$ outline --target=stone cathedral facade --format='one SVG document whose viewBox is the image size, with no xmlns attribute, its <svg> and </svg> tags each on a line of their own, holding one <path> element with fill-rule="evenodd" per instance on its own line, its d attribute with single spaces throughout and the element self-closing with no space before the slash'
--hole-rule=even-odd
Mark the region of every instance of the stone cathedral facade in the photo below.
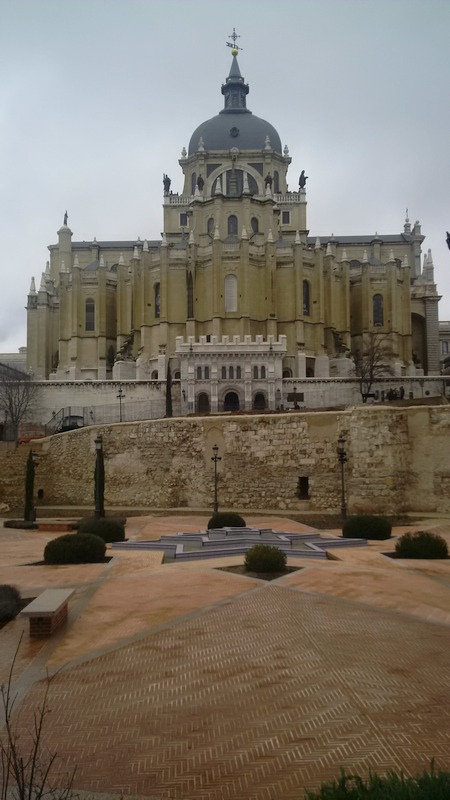
<svg viewBox="0 0 450 800">
<path fill-rule="evenodd" d="M 63 381 L 110 380 L 162 381 L 166 379 L 169 366 L 189 410 L 206 411 L 279 407 L 284 381 L 306 378 L 348 377 L 354 374 L 354 356 L 371 333 L 381 334 L 389 345 L 389 373 L 399 377 L 440 374 L 438 299 L 430 250 L 423 255 L 421 226 L 406 219 L 400 234 L 310 235 L 307 213 L 307 189 L 304 171 L 292 190 L 288 185 L 289 152 L 274 127 L 247 109 L 248 87 L 240 73 L 236 49 L 232 49 L 232 67 L 221 89 L 224 104 L 220 113 L 199 125 L 178 162 L 185 178 L 182 194 L 172 193 L 170 177 L 164 175 L 162 240 L 75 242 L 66 217 L 58 233 L 58 242 L 49 246 L 50 259 L 37 289 L 33 278 L 28 299 L 28 368 L 35 379 Z"/>
</svg>

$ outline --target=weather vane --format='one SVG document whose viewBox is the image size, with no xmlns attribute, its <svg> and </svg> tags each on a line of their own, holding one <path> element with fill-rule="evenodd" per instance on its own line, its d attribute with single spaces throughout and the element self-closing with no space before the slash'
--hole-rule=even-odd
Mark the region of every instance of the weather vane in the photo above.
<svg viewBox="0 0 450 800">
<path fill-rule="evenodd" d="M 227 42 L 226 43 L 228 47 L 232 48 L 232 55 L 235 56 L 237 55 L 239 50 L 242 50 L 242 48 L 238 46 L 237 46 L 236 42 L 237 38 L 240 38 L 240 35 L 236 34 L 235 28 L 233 28 L 233 31 L 230 37 L 233 41 L 233 43 Z"/>
</svg>

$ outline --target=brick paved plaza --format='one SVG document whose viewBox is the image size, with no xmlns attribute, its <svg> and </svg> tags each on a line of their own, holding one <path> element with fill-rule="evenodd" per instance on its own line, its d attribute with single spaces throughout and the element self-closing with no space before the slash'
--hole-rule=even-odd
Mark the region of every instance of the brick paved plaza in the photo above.
<svg viewBox="0 0 450 800">
<path fill-rule="evenodd" d="M 159 554 L 119 554 L 108 564 L 58 568 L 24 566 L 41 557 L 47 535 L 1 530 L 0 583 L 16 583 L 25 595 L 51 584 L 77 588 L 67 626 L 46 643 L 32 643 L 25 637 L 14 678 L 21 695 L 20 724 L 25 728 L 42 693 L 44 670 L 65 667 L 53 678 L 50 702 L 52 711 L 45 741 L 59 750 L 65 769 L 77 765 L 75 789 L 155 798 L 269 800 L 301 800 L 305 789 L 337 775 L 341 766 L 361 773 L 392 768 L 410 773 L 428 766 L 433 757 L 438 767 L 450 769 L 450 562 L 399 562 L 380 556 L 380 544 L 356 551 L 339 552 L 339 561 L 297 563 L 305 568 L 269 584 L 213 569 L 232 561 L 161 565 Z M 143 519 L 129 520 L 128 535 L 137 538 L 157 538 L 169 530 L 196 530 L 205 519 Z M 25 621 L 19 618 L 1 631 L 0 671 L 3 681 Z M 433 527 L 450 540 L 450 526 L 443 521 Z M 281 519 L 278 526 L 298 531 L 306 527 Z"/>
</svg>

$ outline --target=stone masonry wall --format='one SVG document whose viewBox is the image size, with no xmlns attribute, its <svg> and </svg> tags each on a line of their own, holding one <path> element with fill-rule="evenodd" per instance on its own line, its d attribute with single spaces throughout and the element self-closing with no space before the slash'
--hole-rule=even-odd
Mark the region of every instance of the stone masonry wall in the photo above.
<svg viewBox="0 0 450 800">
<path fill-rule="evenodd" d="M 346 489 L 349 512 L 397 513 L 408 510 L 450 511 L 450 406 L 401 408 L 359 406 L 342 412 L 293 413 L 265 416 L 219 416 L 150 420 L 143 422 L 96 426 L 35 441 L 32 447 L 42 455 L 37 469 L 35 488 L 44 490 L 44 504 L 93 506 L 93 480 L 95 461 L 95 437 L 102 434 L 105 459 L 105 506 L 172 508 L 176 507 L 211 508 L 213 495 L 212 445 L 219 446 L 219 504 L 220 508 L 339 511 L 340 505 L 340 470 L 336 455 L 337 438 L 342 432 L 347 439 Z M 14 450 L 0 454 L 3 479 L 0 485 L 0 501 L 19 509 L 22 504 L 27 445 L 21 445 Z M 297 498 L 299 476 L 309 478 L 310 500 Z"/>
</svg>

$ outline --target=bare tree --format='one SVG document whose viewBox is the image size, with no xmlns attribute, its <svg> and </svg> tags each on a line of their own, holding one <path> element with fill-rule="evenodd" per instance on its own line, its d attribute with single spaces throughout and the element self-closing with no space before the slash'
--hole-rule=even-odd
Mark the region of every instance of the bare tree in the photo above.
<svg viewBox="0 0 450 800">
<path fill-rule="evenodd" d="M 393 357 L 393 353 L 388 335 L 381 334 L 370 332 L 363 335 L 362 340 L 362 349 L 356 351 L 354 356 L 355 368 L 355 374 L 358 379 L 362 402 L 366 403 L 368 398 L 371 394 L 371 390 L 375 381 L 381 378 L 392 374 L 392 369 L 391 362 Z"/>
<path fill-rule="evenodd" d="M 37 397 L 39 387 L 25 374 L 0 364 L 0 412 L 4 413 L 5 424 L 10 426 L 14 440 L 18 440 L 20 425 L 32 409 Z"/>
<path fill-rule="evenodd" d="M 11 665 L 7 683 L 0 688 L 0 716 L 4 725 L 0 740 L 0 800 L 43 800 L 47 798 L 54 800 L 70 800 L 73 796 L 72 787 L 75 770 L 72 774 L 63 777 L 55 774 L 58 760 L 57 752 L 46 748 L 44 741 L 44 733 L 45 723 L 50 711 L 48 699 L 52 679 L 47 676 L 42 700 L 34 712 L 32 728 L 28 731 L 29 741 L 22 740 L 13 716 L 17 698 L 12 689 L 12 676 L 21 642 L 20 640 Z"/>
</svg>

